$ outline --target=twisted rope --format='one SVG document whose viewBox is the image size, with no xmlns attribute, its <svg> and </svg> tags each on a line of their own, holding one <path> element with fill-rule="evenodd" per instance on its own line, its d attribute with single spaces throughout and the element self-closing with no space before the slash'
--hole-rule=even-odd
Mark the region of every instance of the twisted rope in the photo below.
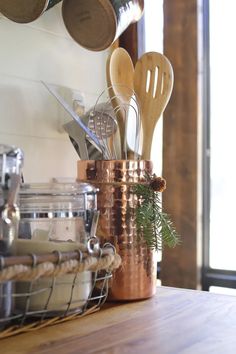
<svg viewBox="0 0 236 354">
<path fill-rule="evenodd" d="M 36 280 L 41 277 L 60 276 L 69 273 L 80 273 L 86 271 L 93 271 L 105 270 L 112 271 L 116 269 L 120 266 L 121 262 L 121 257 L 117 254 L 108 254 L 98 258 L 89 255 L 84 259 L 82 261 L 73 259 L 65 261 L 59 264 L 55 264 L 51 262 L 44 262 L 40 264 L 34 266 L 16 265 L 10 266 L 5 268 L 0 271 L 0 281 L 20 280 L 25 281 Z"/>
</svg>

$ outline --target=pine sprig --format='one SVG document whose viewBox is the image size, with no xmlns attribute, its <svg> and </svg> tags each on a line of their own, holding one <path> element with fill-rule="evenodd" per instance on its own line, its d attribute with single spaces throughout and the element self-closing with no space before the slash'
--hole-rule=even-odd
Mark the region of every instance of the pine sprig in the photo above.
<svg viewBox="0 0 236 354">
<path fill-rule="evenodd" d="M 169 247 L 175 247 L 180 241 L 179 235 L 178 235 L 168 214 L 163 211 L 160 196 L 160 192 L 153 189 L 152 186 L 153 180 L 150 176 L 149 181 L 151 182 L 148 184 L 137 184 L 134 188 L 134 192 L 137 196 L 138 200 L 138 205 L 136 209 L 136 222 L 138 235 L 140 239 L 144 239 L 147 245 L 152 249 L 156 250 L 160 250 L 166 245 Z"/>
</svg>

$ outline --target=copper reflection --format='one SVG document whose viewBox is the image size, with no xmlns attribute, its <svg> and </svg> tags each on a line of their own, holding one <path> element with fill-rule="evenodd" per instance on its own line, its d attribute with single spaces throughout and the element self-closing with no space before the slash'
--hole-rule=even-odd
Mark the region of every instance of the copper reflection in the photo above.
<svg viewBox="0 0 236 354">
<path fill-rule="evenodd" d="M 133 191 L 132 183 L 145 182 L 147 172 L 151 173 L 153 166 L 151 161 L 121 160 L 103 160 L 89 161 L 80 160 L 77 165 L 77 176 L 79 181 L 85 181 L 90 183 L 99 188 L 97 199 L 98 208 L 100 213 L 97 235 L 100 239 L 101 243 L 109 242 L 113 243 L 122 259 L 122 265 L 114 274 L 109 293 L 109 298 L 113 300 L 131 300 L 148 298 L 154 295 L 156 290 L 156 274 L 157 268 L 156 253 L 148 248 L 144 242 L 140 241 L 137 237 L 135 217 L 135 209 L 138 203 L 137 198 Z"/>
</svg>

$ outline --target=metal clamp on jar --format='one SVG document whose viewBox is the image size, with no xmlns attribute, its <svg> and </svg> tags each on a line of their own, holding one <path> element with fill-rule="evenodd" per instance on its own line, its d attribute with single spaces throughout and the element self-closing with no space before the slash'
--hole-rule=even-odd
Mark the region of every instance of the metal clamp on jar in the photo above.
<svg viewBox="0 0 236 354">
<path fill-rule="evenodd" d="M 18 148 L 0 144 L 0 258 L 3 260 L 2 256 L 6 256 L 9 254 L 11 245 L 14 239 L 17 237 L 19 220 L 19 209 L 17 205 L 17 199 L 21 176 L 21 170 L 23 163 L 23 152 Z M 10 316 L 12 308 L 12 300 L 11 296 L 12 290 L 12 282 L 0 283 L 0 326 L 4 318 L 8 318 Z"/>
</svg>

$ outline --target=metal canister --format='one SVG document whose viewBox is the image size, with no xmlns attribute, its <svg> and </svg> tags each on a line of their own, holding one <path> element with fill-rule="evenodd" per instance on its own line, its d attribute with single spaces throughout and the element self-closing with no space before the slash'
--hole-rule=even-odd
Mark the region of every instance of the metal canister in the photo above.
<svg viewBox="0 0 236 354">
<path fill-rule="evenodd" d="M 147 179 L 147 174 L 151 174 L 153 166 L 152 161 L 136 160 L 116 160 L 104 161 L 100 160 L 94 161 L 89 160 L 85 161 L 77 161 L 77 177 L 79 181 L 88 181 L 93 184 L 99 189 L 97 199 L 98 207 L 100 214 L 98 225 L 97 234 L 102 244 L 106 242 L 110 242 L 115 246 L 117 253 L 122 257 L 122 264 L 120 268 L 115 271 L 109 291 L 109 299 L 114 300 L 132 300 L 148 298 L 154 295 L 156 291 L 157 263 L 157 256 L 156 252 L 150 249 L 137 235 L 136 219 L 136 209 L 139 202 L 134 191 L 134 185 L 138 183 L 144 183 Z"/>
<path fill-rule="evenodd" d="M 144 0 L 64 0 L 62 6 L 62 14 L 65 25 L 72 38 L 79 44 L 87 49 L 95 51 L 100 51 L 109 47 L 124 31 L 130 24 L 138 21 L 142 16 L 144 8 Z"/>
<path fill-rule="evenodd" d="M 17 236 L 19 221 L 19 208 L 17 202 L 18 193 L 21 177 L 21 169 L 23 165 L 23 152 L 18 148 L 0 144 L 0 256 L 4 266 L 3 257 L 9 255 L 11 246 L 13 241 Z M 11 315 L 12 307 L 12 282 L 0 283 L 0 327 L 2 322 Z"/>
<path fill-rule="evenodd" d="M 43 254 L 55 251 L 61 252 L 66 251 L 72 251 L 78 249 L 80 244 L 86 245 L 90 237 L 94 218 L 97 211 L 97 192 L 96 188 L 87 183 L 35 183 L 22 185 L 19 192 L 20 222 L 18 237 L 13 246 L 14 254 L 19 255 L 30 254 Z M 68 274 L 58 277 L 52 286 L 52 278 L 37 279 L 37 282 L 16 282 L 16 289 L 17 297 L 15 306 L 17 311 L 25 312 L 25 310 L 37 313 L 41 311 L 46 311 L 48 317 L 63 314 L 67 310 L 71 312 L 76 311 L 80 311 L 82 307 L 87 301 L 91 291 L 92 285 L 92 274 L 88 271 L 84 271 L 75 277 L 73 274 Z"/>
<path fill-rule="evenodd" d="M 43 13 L 51 8 L 58 3 L 63 0 L 6 0 L 0 0 L 0 12 L 5 16 L 11 20 L 15 22 L 22 23 L 28 23 L 33 21 L 40 17 Z"/>
</svg>

